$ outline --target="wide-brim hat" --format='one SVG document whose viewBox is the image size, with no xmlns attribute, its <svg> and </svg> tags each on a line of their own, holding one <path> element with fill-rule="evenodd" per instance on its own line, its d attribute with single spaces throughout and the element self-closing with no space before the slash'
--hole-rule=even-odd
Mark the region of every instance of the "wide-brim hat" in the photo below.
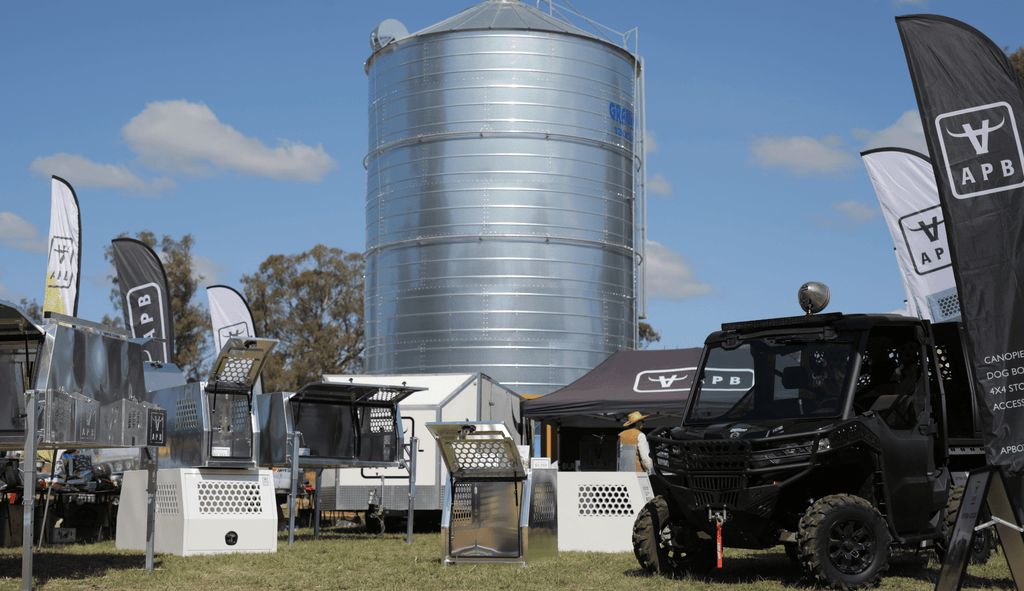
<svg viewBox="0 0 1024 591">
<path fill-rule="evenodd" d="M 628 427 L 639 421 L 643 420 L 647 418 L 652 415 L 643 415 L 641 412 L 637 411 L 629 414 L 627 418 L 627 422 L 623 424 L 624 427 Z"/>
</svg>

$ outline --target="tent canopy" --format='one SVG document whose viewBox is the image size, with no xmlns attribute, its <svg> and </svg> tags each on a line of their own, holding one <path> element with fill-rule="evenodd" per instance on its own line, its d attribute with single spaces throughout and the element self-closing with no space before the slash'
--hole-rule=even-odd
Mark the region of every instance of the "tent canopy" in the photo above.
<svg viewBox="0 0 1024 591">
<path fill-rule="evenodd" d="M 682 349 L 645 351 L 622 350 L 616 353 L 576 381 L 550 394 L 524 402 L 523 406 L 525 418 L 570 426 L 619 426 L 630 412 L 639 411 L 646 415 L 655 413 L 662 418 L 673 414 L 672 423 L 676 423 L 683 412 L 702 348 Z"/>
</svg>

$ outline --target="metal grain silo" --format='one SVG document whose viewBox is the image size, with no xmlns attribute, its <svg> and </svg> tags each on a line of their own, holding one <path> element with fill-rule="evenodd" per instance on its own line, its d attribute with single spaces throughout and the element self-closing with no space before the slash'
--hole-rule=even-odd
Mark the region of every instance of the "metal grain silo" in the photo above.
<svg viewBox="0 0 1024 591">
<path fill-rule="evenodd" d="M 615 351 L 636 346 L 640 255 L 643 210 L 642 165 L 642 70 L 639 56 L 517 0 L 488 0 L 436 25 L 408 36 L 399 22 L 387 20 L 372 32 L 373 53 L 365 65 L 369 80 L 369 138 L 366 214 L 366 368 L 372 374 L 484 372 L 520 394 L 546 394 L 577 379 Z"/>
</svg>

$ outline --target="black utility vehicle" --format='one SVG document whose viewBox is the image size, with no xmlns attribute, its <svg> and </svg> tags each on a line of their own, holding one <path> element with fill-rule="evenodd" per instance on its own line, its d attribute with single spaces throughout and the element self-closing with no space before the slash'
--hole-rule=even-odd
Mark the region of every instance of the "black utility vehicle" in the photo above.
<svg viewBox="0 0 1024 591">
<path fill-rule="evenodd" d="M 681 427 L 660 429 L 648 435 L 655 472 L 650 478 L 656 497 L 639 512 L 633 532 L 634 551 L 642 567 L 652 572 L 707 571 L 714 567 L 721 547 L 764 549 L 780 544 L 814 582 L 850 590 L 877 583 L 887 566 L 890 547 L 934 548 L 942 558 L 957 513 L 967 469 L 985 465 L 970 378 L 957 323 L 934 324 L 905 316 L 836 313 L 727 324 L 707 338 Z M 974 561 L 986 561 L 992 546 L 990 529 L 975 535 L 973 550 Z"/>
</svg>

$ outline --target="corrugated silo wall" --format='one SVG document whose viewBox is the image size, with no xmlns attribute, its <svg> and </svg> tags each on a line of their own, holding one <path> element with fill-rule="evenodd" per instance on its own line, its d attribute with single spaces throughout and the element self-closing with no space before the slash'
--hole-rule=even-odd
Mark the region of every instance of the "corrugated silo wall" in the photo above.
<svg viewBox="0 0 1024 591">
<path fill-rule="evenodd" d="M 483 371 L 519 394 L 545 394 L 573 381 L 621 348 L 633 348 L 636 333 L 632 130 L 634 57 L 613 45 L 574 35 L 522 30 L 450 32 L 409 38 L 377 52 L 369 68 L 369 143 L 366 212 L 366 299 L 367 372 L 374 374 Z"/>
</svg>

